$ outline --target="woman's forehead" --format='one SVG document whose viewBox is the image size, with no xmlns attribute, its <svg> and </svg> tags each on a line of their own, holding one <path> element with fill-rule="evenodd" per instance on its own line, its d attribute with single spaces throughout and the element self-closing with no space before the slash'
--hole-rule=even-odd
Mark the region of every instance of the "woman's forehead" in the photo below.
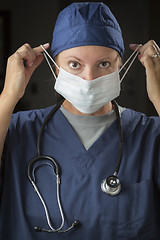
<svg viewBox="0 0 160 240">
<path fill-rule="evenodd" d="M 108 58 L 112 59 L 116 57 L 119 54 L 114 49 L 102 46 L 93 46 L 88 45 L 86 46 L 81 46 L 72 48 L 65 50 L 58 54 L 58 55 L 60 58 L 64 58 L 75 57 L 81 59 L 86 59 L 93 58 L 98 60 L 99 59 L 104 58 Z"/>
</svg>

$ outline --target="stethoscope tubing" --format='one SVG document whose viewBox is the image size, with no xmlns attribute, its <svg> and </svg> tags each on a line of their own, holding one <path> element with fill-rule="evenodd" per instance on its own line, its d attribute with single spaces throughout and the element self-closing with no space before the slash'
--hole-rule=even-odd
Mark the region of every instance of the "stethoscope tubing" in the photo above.
<svg viewBox="0 0 160 240">
<path fill-rule="evenodd" d="M 113 175 L 117 176 L 117 175 L 119 171 L 122 159 L 123 149 L 123 133 L 122 126 L 121 117 L 121 113 L 118 106 L 117 102 L 114 99 L 112 102 L 115 108 L 117 119 L 118 123 L 119 135 L 119 148 L 118 155 L 118 159 L 115 170 Z"/>
<path fill-rule="evenodd" d="M 53 108 L 47 116 L 42 125 L 38 136 L 37 143 L 37 154 L 40 155 L 41 155 L 40 147 L 41 145 L 42 136 L 44 132 L 44 129 L 48 122 L 51 118 L 56 112 L 60 107 L 64 101 L 64 98 L 62 98 L 58 104 Z"/>
<path fill-rule="evenodd" d="M 61 230 L 63 228 L 64 224 L 64 215 L 60 199 L 60 191 L 59 187 L 60 183 L 59 168 L 59 167 L 56 162 L 52 157 L 44 155 L 38 155 L 31 160 L 28 165 L 28 177 L 34 189 L 37 193 L 42 203 L 44 208 L 47 221 L 48 225 L 52 231 L 53 232 L 57 232 Z M 35 183 L 36 181 L 35 174 L 35 170 L 42 165 L 47 165 L 53 168 L 53 172 L 56 176 L 56 182 L 57 196 L 57 200 L 61 217 L 61 223 L 60 227 L 56 229 L 52 226 L 50 218 L 48 209 L 46 204 L 38 188 Z M 52 164 L 46 163 L 42 163 L 35 167 L 32 166 L 37 162 L 41 161 L 45 160 L 47 160 L 52 162 Z"/>
</svg>

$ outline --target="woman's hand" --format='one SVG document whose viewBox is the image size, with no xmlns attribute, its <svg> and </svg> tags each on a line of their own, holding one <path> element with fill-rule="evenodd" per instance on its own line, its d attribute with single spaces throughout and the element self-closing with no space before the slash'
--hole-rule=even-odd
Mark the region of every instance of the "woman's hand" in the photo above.
<svg viewBox="0 0 160 240">
<path fill-rule="evenodd" d="M 156 42 L 152 40 L 150 40 L 145 44 L 138 48 L 140 49 L 136 50 L 139 52 L 138 58 L 145 68 L 146 72 L 146 80 L 147 90 L 148 96 L 151 101 L 154 105 L 159 115 L 160 115 L 160 49 Z M 139 44 L 130 44 L 130 48 L 133 50 L 135 50 L 138 45 Z"/>
<path fill-rule="evenodd" d="M 27 43 L 21 47 L 11 56 L 9 58 L 7 63 L 6 76 L 4 88 L 2 94 L 4 94 L 11 98 L 12 100 L 16 102 L 20 100 L 23 96 L 27 85 L 34 71 L 39 65 L 42 61 L 43 59 L 43 53 L 42 55 L 43 50 L 40 46 L 32 49 L 30 45 Z M 49 44 L 45 44 L 44 47 L 46 50 L 49 46 Z"/>
</svg>

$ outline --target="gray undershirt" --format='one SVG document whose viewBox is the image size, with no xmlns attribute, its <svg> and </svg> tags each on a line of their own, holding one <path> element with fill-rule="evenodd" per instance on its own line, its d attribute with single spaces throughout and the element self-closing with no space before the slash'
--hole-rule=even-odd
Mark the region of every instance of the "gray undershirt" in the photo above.
<svg viewBox="0 0 160 240">
<path fill-rule="evenodd" d="M 87 151 L 90 147 L 102 134 L 116 119 L 116 114 L 115 110 L 113 110 L 107 114 L 95 116 L 91 116 L 75 115 L 66 110 L 62 105 L 60 109 L 61 111 L 67 119 L 77 134 L 79 138 Z M 119 106 L 119 109 L 121 113 L 126 109 Z"/>
</svg>

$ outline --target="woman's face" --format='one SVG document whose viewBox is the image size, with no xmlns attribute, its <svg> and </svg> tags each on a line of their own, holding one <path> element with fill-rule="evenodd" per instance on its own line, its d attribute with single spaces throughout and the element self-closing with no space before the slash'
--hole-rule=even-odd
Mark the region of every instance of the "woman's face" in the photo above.
<svg viewBox="0 0 160 240">
<path fill-rule="evenodd" d="M 56 56 L 55 60 L 58 66 L 61 67 L 68 72 L 80 77 L 84 79 L 85 80 L 90 81 L 99 77 L 102 76 L 109 74 L 117 70 L 121 65 L 121 60 L 119 54 L 114 50 L 110 48 L 99 46 L 79 46 L 81 47 L 77 47 L 65 50 L 60 53 Z M 108 103 L 96 112 L 91 114 L 86 114 L 82 113 L 75 108 L 69 101 L 65 100 L 63 104 L 64 107 L 69 111 L 74 114 L 79 115 L 99 115 L 104 114 L 112 110 L 113 106 L 112 106 L 111 102 Z M 56 70 L 58 74 L 58 69 L 56 69 Z"/>
<path fill-rule="evenodd" d="M 102 76 L 106 75 L 115 71 L 120 67 L 121 63 L 120 57 L 116 51 L 110 48 L 101 46 L 79 46 L 81 47 L 77 47 L 65 50 L 58 54 L 55 59 L 58 66 L 63 68 L 65 70 L 84 79 L 89 81 L 99 77 Z"/>
</svg>

